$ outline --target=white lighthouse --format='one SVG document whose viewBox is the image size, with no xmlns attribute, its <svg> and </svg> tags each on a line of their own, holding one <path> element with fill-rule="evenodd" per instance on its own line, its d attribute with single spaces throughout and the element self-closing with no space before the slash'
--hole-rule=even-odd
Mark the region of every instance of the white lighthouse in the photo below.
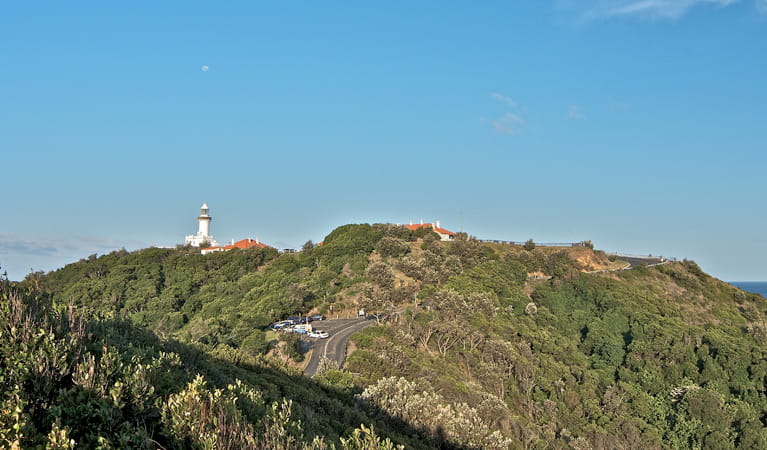
<svg viewBox="0 0 767 450">
<path fill-rule="evenodd" d="M 217 246 L 219 245 L 210 234 L 210 223 L 212 218 L 209 214 L 209 209 L 206 203 L 203 203 L 200 210 L 200 214 L 198 218 L 198 231 L 196 235 L 188 235 L 185 239 L 185 245 L 189 245 L 194 247 L 207 246 Z"/>
<path fill-rule="evenodd" d="M 199 222 L 198 235 L 209 237 L 210 235 L 210 222 L 212 219 L 209 215 L 209 209 L 206 203 L 203 203 L 198 221 Z"/>
</svg>

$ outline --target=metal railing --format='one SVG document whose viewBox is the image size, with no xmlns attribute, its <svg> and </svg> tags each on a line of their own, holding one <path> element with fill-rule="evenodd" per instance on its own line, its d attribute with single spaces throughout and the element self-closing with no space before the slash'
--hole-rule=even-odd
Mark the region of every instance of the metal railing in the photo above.
<svg viewBox="0 0 767 450">
<path fill-rule="evenodd" d="M 647 263 L 642 263 L 638 264 L 647 267 L 652 267 L 678 261 L 677 257 L 665 257 L 661 255 L 654 255 L 650 254 L 644 255 L 631 254 L 616 252 L 604 252 L 609 256 L 613 256 L 619 258 L 647 261 Z M 591 246 L 591 241 L 570 242 L 556 243 L 540 243 L 532 241 L 536 247 L 584 247 Z M 488 243 L 524 246 L 527 242 L 501 240 L 481 239 L 476 240 L 482 243 Z M 627 266 L 618 268 L 604 269 L 589 271 L 584 273 L 595 273 L 628 270 L 637 266 L 627 261 Z"/>
<path fill-rule="evenodd" d="M 625 258 L 645 260 L 649 261 L 668 262 L 676 262 L 678 258 L 674 257 L 667 257 L 660 255 L 654 255 L 650 254 L 644 255 L 629 254 L 614 252 L 610 253 L 606 252 L 607 256 L 614 256 L 618 258 Z"/>
<path fill-rule="evenodd" d="M 542 243 L 534 242 L 536 247 L 583 247 L 587 246 L 587 241 L 582 241 L 580 242 L 574 242 L 552 243 Z M 517 241 L 496 240 L 484 239 L 477 239 L 478 242 L 485 243 L 489 243 L 502 244 L 524 246 L 527 242 Z"/>
</svg>

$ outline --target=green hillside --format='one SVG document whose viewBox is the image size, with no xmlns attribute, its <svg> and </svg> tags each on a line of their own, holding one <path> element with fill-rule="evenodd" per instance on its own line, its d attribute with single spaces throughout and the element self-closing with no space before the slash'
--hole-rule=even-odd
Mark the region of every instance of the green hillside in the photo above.
<svg viewBox="0 0 767 450">
<path fill-rule="evenodd" d="M 228 358 L 216 357 L 195 346 L 165 339 L 124 319 L 88 315 L 73 307 L 52 302 L 46 294 L 14 285 L 0 277 L 0 448 L 142 448 L 317 449 L 328 448 L 351 449 L 412 447 L 431 448 L 437 441 L 425 431 L 400 426 L 390 427 L 389 421 L 370 416 L 350 391 L 311 381 L 295 370 L 274 359 L 227 353 Z"/>
<path fill-rule="evenodd" d="M 0 443 L 30 446 L 68 437 L 83 445 L 113 447 L 210 447 L 295 448 L 299 446 L 373 448 L 385 438 L 408 447 L 517 448 L 767 448 L 767 340 L 766 301 L 708 276 L 690 261 L 619 271 L 586 274 L 588 270 L 623 267 L 621 263 L 587 247 L 539 248 L 480 243 L 460 233 L 453 242 L 440 242 L 432 232 L 380 224 L 340 226 L 319 245 L 307 243 L 299 254 L 279 254 L 272 249 L 238 250 L 201 256 L 196 249 L 150 249 L 93 256 L 48 274 L 33 274 L 15 286 L 3 280 L 2 339 L 2 419 Z M 345 371 L 329 370 L 309 381 L 293 365 L 303 357 L 300 343 L 267 331 L 267 325 L 288 315 L 318 312 L 345 318 L 361 307 L 381 321 L 355 335 Z M 206 417 L 181 417 L 188 410 L 209 412 Z M 359 426 L 374 427 L 376 437 Z"/>
</svg>

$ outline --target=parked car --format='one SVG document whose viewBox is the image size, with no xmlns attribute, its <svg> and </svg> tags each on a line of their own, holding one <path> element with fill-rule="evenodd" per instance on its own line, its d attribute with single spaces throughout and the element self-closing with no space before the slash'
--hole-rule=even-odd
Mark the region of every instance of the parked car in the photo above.
<svg viewBox="0 0 767 450">
<path fill-rule="evenodd" d="M 271 329 L 276 331 L 289 326 L 293 325 L 293 321 L 284 320 L 286 321 L 282 321 L 271 324 L 270 327 Z"/>
<path fill-rule="evenodd" d="M 311 316 L 310 315 L 310 319 L 314 321 L 319 321 L 326 320 L 326 316 L 322 314 L 315 314 Z"/>
<path fill-rule="evenodd" d="M 308 336 L 314 338 L 318 338 L 322 339 L 330 337 L 329 336 L 329 335 L 326 331 L 322 330 L 315 330 L 313 331 L 308 333 Z"/>
<path fill-rule="evenodd" d="M 305 333 L 313 331 L 313 329 L 312 325 L 308 324 L 297 324 L 292 326 L 292 330 L 295 332 L 301 333 Z"/>
<path fill-rule="evenodd" d="M 312 321 L 311 320 L 311 319 L 305 316 L 297 317 L 299 316 L 291 316 L 286 319 L 286 320 L 290 321 L 294 324 L 306 324 Z"/>
</svg>

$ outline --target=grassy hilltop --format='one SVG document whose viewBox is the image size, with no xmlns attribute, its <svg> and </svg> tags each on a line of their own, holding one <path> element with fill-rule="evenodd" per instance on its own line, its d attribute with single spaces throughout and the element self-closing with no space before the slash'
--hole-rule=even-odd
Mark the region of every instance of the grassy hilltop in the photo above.
<svg viewBox="0 0 767 450">
<path fill-rule="evenodd" d="M 328 235 L 321 246 L 308 243 L 299 254 L 279 254 L 271 249 L 238 250 L 202 256 L 196 249 L 149 249 L 90 257 L 48 274 L 32 274 L 18 285 L 3 280 L 0 298 L 0 446 L 69 445 L 71 439 L 84 446 L 122 447 L 381 448 L 388 446 L 482 448 L 767 448 L 767 340 L 766 301 L 706 275 L 695 263 L 687 261 L 621 271 L 585 272 L 622 267 L 625 263 L 588 248 L 535 248 L 478 242 L 460 233 L 453 242 L 441 242 L 429 231 L 383 224 L 342 226 Z M 353 336 L 346 370 L 328 370 L 309 381 L 293 366 L 304 357 L 301 342 L 266 331 L 267 325 L 290 314 L 320 312 L 332 317 L 352 315 L 359 308 L 385 320 Z"/>
</svg>

